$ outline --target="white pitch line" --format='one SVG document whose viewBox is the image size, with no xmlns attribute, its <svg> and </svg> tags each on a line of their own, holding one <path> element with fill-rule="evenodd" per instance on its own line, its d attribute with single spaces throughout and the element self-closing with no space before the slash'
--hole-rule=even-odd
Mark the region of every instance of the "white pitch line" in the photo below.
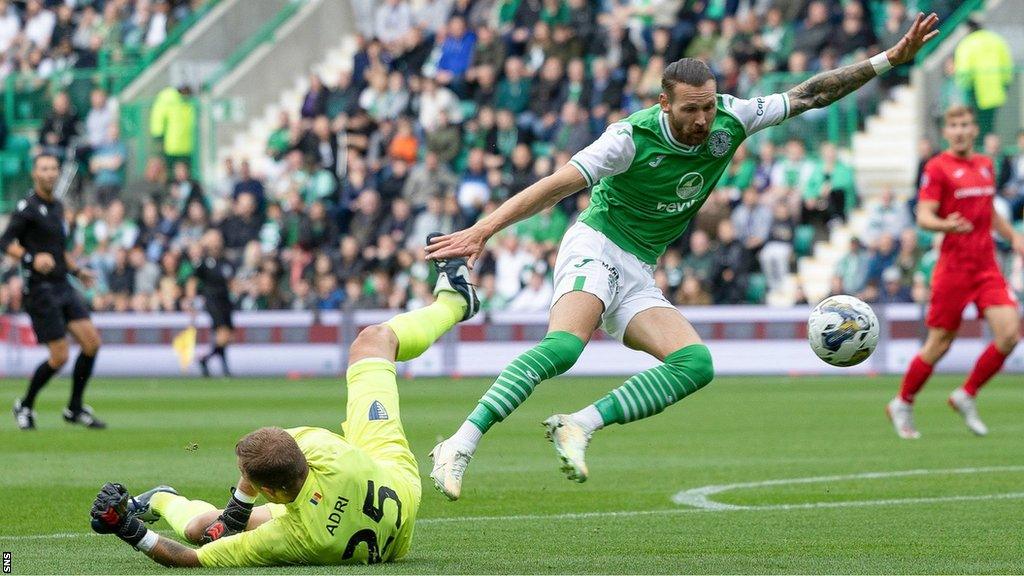
<svg viewBox="0 0 1024 576">
<path fill-rule="evenodd" d="M 471 516 L 417 519 L 416 525 L 448 524 L 468 522 L 481 522 L 551 520 L 576 520 L 580 519 L 723 512 L 753 512 L 905 505 L 953 502 L 1024 499 L 1024 492 L 992 494 L 903 498 L 747 506 L 724 504 L 705 499 L 703 507 L 691 504 L 700 500 L 696 497 L 679 501 L 680 494 L 712 494 L 731 489 L 845 480 L 900 477 L 933 474 L 964 474 L 1024 471 L 1024 466 L 1008 466 L 1004 467 L 985 467 L 936 470 L 914 470 L 772 480 L 725 485 L 709 486 L 680 492 L 672 499 L 678 504 L 689 504 L 694 507 L 647 510 L 589 512 L 538 515 Z M 41 534 L 15 536 L 0 535 L 0 541 L 55 540 L 95 536 L 88 532 Z"/>
<path fill-rule="evenodd" d="M 856 480 L 889 478 L 941 474 L 975 474 L 999 472 L 1015 472 L 1024 471 L 1024 466 L 995 466 L 993 467 L 974 467 L 947 469 L 919 469 L 899 471 L 890 471 L 810 477 L 803 477 L 717 485 L 711 485 L 680 491 L 672 497 L 672 501 L 679 505 L 686 505 L 697 509 L 712 510 L 775 509 L 770 506 L 748 506 L 723 503 L 711 500 L 710 496 L 731 490 L 775 486 Z"/>
</svg>

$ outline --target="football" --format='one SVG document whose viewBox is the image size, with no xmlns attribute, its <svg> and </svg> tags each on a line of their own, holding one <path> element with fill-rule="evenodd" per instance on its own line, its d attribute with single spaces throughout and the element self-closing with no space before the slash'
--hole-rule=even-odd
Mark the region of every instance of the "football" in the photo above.
<svg viewBox="0 0 1024 576">
<path fill-rule="evenodd" d="M 817 356 L 827 363 L 839 367 L 847 367 L 857 365 L 869 357 L 876 347 L 879 336 L 879 325 L 876 315 L 870 306 L 857 298 L 845 294 L 826 298 L 811 311 L 808 321 L 808 339 L 811 347 Z"/>
</svg>

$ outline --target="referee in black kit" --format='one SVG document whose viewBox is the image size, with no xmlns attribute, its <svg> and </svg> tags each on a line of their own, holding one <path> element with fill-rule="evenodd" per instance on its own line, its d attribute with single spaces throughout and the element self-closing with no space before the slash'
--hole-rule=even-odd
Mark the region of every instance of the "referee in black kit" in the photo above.
<svg viewBox="0 0 1024 576">
<path fill-rule="evenodd" d="M 95 279 L 91 271 L 77 266 L 65 250 L 67 237 L 65 226 L 63 204 L 53 196 L 60 171 L 58 157 L 44 152 L 34 158 L 32 172 L 34 193 L 19 202 L 6 230 L 0 238 L 0 250 L 21 262 L 23 275 L 27 273 L 25 306 L 38 341 L 49 348 L 49 359 L 38 366 L 31 379 L 25 397 L 15 400 L 13 410 L 18 427 L 23 430 L 35 429 L 34 403 L 39 392 L 66 363 L 69 355 L 69 347 L 65 336 L 69 332 L 80 345 L 81 351 L 73 368 L 71 397 L 62 417 L 66 422 L 94 429 L 106 428 L 105 424 L 94 416 L 92 409 L 83 403 L 83 393 L 90 378 L 101 342 L 99 334 L 92 322 L 85 302 L 68 281 L 67 274 L 75 275 L 88 287 Z"/>
<path fill-rule="evenodd" d="M 197 280 L 205 302 L 205 310 L 209 314 L 214 332 L 214 344 L 211 350 L 198 360 L 203 376 L 210 377 L 208 361 L 214 356 L 220 357 L 224 376 L 231 376 L 226 356 L 226 349 L 232 340 L 234 327 L 232 317 L 232 304 L 230 296 L 229 284 L 235 275 L 235 266 L 223 256 L 223 239 L 219 230 L 211 229 L 206 232 L 200 241 L 202 253 L 198 260 L 192 260 L 193 274 L 187 286 L 187 295 L 193 301 L 197 291 Z"/>
</svg>

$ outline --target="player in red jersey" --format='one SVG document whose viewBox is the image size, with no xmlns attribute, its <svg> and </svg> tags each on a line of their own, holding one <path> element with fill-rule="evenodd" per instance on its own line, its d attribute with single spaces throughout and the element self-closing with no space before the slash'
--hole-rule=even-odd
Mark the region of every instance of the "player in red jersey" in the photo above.
<svg viewBox="0 0 1024 576">
<path fill-rule="evenodd" d="M 945 112 L 943 135 L 949 144 L 948 149 L 927 162 L 919 195 L 917 222 L 923 229 L 945 233 L 933 277 L 931 298 L 926 320 L 929 331 L 925 343 L 909 366 L 898 395 L 887 405 L 887 412 L 900 438 L 911 439 L 921 437 L 913 424 L 912 407 L 914 397 L 932 373 L 934 366 L 949 349 L 960 326 L 963 310 L 973 302 L 993 332 L 994 340 L 981 355 L 963 386 L 953 391 L 949 398 L 949 405 L 962 415 L 971 431 L 979 435 L 987 435 L 987 428 L 978 416 L 975 399 L 978 390 L 1000 370 L 1005 360 L 1018 343 L 1020 327 L 1019 303 L 1001 273 L 996 260 L 992 230 L 1011 241 L 1015 250 L 1024 255 L 1024 237 L 1014 232 L 1009 222 L 995 211 L 993 201 L 996 192 L 992 159 L 973 152 L 973 144 L 978 134 L 978 127 L 973 112 L 965 106 L 953 106 Z"/>
</svg>

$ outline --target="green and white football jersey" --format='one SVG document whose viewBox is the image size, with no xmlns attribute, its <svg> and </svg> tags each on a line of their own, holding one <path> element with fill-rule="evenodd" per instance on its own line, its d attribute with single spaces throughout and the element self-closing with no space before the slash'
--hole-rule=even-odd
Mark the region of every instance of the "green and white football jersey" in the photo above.
<svg viewBox="0 0 1024 576">
<path fill-rule="evenodd" d="M 589 186 L 593 186 L 590 206 L 580 215 L 580 221 L 603 234 L 621 248 L 649 264 L 654 264 L 669 244 L 679 237 L 711 193 L 728 166 L 737 148 L 744 139 L 761 129 L 781 123 L 789 114 L 789 100 L 784 93 L 746 100 L 727 95 L 717 95 L 717 114 L 706 142 L 696 146 L 686 146 L 676 141 L 669 128 L 667 116 L 658 105 L 637 112 L 620 122 L 612 124 L 598 140 L 574 156 L 569 162 L 583 174 Z"/>
</svg>

